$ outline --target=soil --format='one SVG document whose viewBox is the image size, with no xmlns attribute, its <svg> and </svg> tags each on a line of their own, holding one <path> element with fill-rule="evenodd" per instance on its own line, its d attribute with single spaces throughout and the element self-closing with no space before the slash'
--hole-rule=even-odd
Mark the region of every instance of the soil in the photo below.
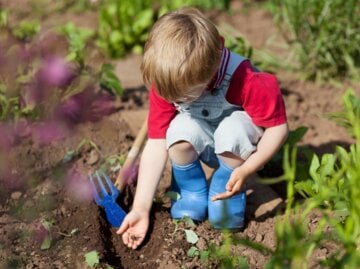
<svg viewBox="0 0 360 269">
<path fill-rule="evenodd" d="M 117 101 L 118 111 L 94 123 L 85 123 L 76 127 L 70 136 L 45 147 L 26 139 L 1 158 L 7 158 L 11 165 L 14 181 L 2 187 L 0 209 L 0 268 L 86 268 L 84 255 L 93 250 L 99 251 L 100 263 L 96 268 L 106 268 L 108 264 L 115 268 L 216 268 L 217 264 L 213 261 L 207 264 L 200 260 L 199 256 L 189 257 L 186 253 L 192 245 L 185 238 L 184 228 L 190 228 L 184 223 L 175 224 L 171 219 L 169 212 L 169 201 L 163 195 L 170 183 L 169 167 L 165 171 L 159 187 L 151 214 L 151 224 L 149 233 L 143 245 L 137 250 L 129 250 L 107 221 L 102 210 L 89 198 L 87 190 L 80 186 L 86 185 L 88 173 L 99 168 L 109 156 L 119 155 L 126 156 L 146 114 L 148 95 L 141 81 L 139 66 L 141 56 L 129 55 L 126 59 L 114 61 L 118 75 L 125 89 L 125 95 Z M 310 82 L 303 81 L 295 74 L 278 70 L 277 75 L 285 101 L 290 130 L 303 126 L 310 128 L 301 142 L 301 146 L 309 146 L 319 154 L 333 151 L 335 145 L 348 145 L 353 142 L 346 131 L 327 118 L 328 113 L 341 110 L 340 98 L 348 86 L 320 85 Z M 278 42 L 282 42 L 269 14 L 262 10 L 254 8 L 244 8 L 240 3 L 232 3 L 232 13 L 218 12 L 210 15 L 216 22 L 227 22 L 244 35 L 255 49 L 267 49 L 275 55 L 281 55 L 286 52 L 278 47 L 267 46 L 267 40 L 275 35 Z M 276 208 L 259 216 L 256 212 L 259 205 L 256 197 L 249 192 L 245 229 L 235 233 L 236 236 L 245 237 L 272 248 L 276 246 L 274 230 L 277 215 L 281 215 L 281 204 Z M 224 235 L 220 232 L 213 230 L 206 220 L 193 228 L 200 240 L 194 245 L 200 250 L 205 250 L 211 245 L 220 246 Z M 70 13 L 65 16 L 51 16 L 44 18 L 45 31 L 56 25 L 72 20 L 90 26 L 94 25 L 94 15 L 91 11 L 83 15 Z M 234 245 L 232 251 L 246 258 L 250 268 L 262 268 L 269 257 L 261 253 L 244 246 Z M 132 183 L 126 187 L 118 200 L 126 212 L 130 209 L 136 183 Z M 93 142 L 83 145 L 71 161 L 64 163 L 64 157 L 70 150 L 75 150 L 84 139 Z M 329 248 L 316 251 L 312 258 L 316 261 L 329 255 L 333 249 Z M 51 247 L 41 250 L 44 239 L 51 236 Z M 275 193 L 282 198 L 284 193 L 280 186 L 274 186 Z M 316 225 L 317 216 L 314 212 L 310 225 Z M 109 171 L 108 175 L 114 180 L 117 173 Z M 360 87 L 352 85 L 356 92 L 360 94 Z M 46 224 L 50 224 L 51 228 L 45 229 Z M 95 54 L 94 62 L 99 61 Z M 129 114 L 134 117 L 129 121 Z M 98 146 L 99 152 L 93 145 Z"/>
</svg>

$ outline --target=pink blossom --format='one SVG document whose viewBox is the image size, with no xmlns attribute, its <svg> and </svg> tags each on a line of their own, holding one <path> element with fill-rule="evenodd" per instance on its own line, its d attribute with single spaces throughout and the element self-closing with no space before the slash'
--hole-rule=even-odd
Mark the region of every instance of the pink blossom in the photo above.
<svg viewBox="0 0 360 269">
<path fill-rule="evenodd" d="M 54 141 L 64 138 L 68 132 L 68 131 L 62 123 L 57 121 L 46 121 L 42 122 L 39 122 L 32 125 L 32 133 L 33 139 L 39 143 L 41 145 L 48 144 Z"/>
<path fill-rule="evenodd" d="M 10 123 L 6 122 L 0 122 L 0 149 L 3 150 L 7 150 L 13 146 L 14 146 L 16 139 L 14 129 L 12 125 Z"/>
<path fill-rule="evenodd" d="M 136 182 L 138 174 L 139 164 L 138 162 L 137 162 L 132 165 L 128 167 L 122 169 L 126 169 L 124 171 L 124 179 L 125 183 L 129 185 L 134 183 L 135 182 Z"/>
<path fill-rule="evenodd" d="M 47 60 L 44 64 L 39 71 L 38 75 L 41 82 L 45 84 L 47 86 L 64 87 L 70 84 L 73 78 L 74 78 L 74 74 L 71 70 L 70 66 L 64 60 L 64 59 L 56 57 L 52 57 Z"/>
<path fill-rule="evenodd" d="M 33 237 L 34 243 L 38 245 L 41 245 L 45 239 L 45 238 L 50 236 L 50 231 L 43 226 L 44 225 L 40 223 L 36 223 L 35 225 Z"/>
<path fill-rule="evenodd" d="M 57 57 L 53 57 L 48 59 L 44 62 L 31 83 L 27 87 L 27 91 L 24 97 L 26 102 L 26 104 L 33 103 L 37 104 L 47 99 L 52 93 L 54 87 L 58 87 L 63 88 L 69 85 L 75 77 L 75 73 L 71 70 L 70 65 L 65 62 L 62 58 Z"/>
<path fill-rule="evenodd" d="M 112 97 L 103 93 L 95 92 L 93 88 L 89 87 L 77 94 L 72 96 L 60 104 L 55 110 L 55 118 L 63 121 L 71 125 L 77 124 L 90 121 L 90 122 L 94 122 L 100 120 L 103 116 L 108 115 L 114 112 L 113 99 Z"/>
<path fill-rule="evenodd" d="M 66 189 L 71 197 L 76 200 L 80 202 L 88 202 L 92 201 L 92 191 L 89 180 L 88 180 L 87 176 L 76 169 L 76 167 L 73 167 L 67 171 L 66 176 L 65 183 Z"/>
<path fill-rule="evenodd" d="M 30 132 L 28 120 L 22 119 L 16 122 L 0 122 L 0 150 L 7 150 L 16 145 L 21 141 L 21 138 L 24 138 L 30 135 Z"/>
<path fill-rule="evenodd" d="M 21 190 L 25 188 L 25 179 L 21 176 L 15 171 L 10 171 L 11 167 L 7 166 L 9 167 L 3 167 L 0 169 L 1 173 L 0 178 L 0 183 L 2 187 L 2 190 L 6 192 L 8 195 L 15 191 L 17 191 Z"/>
</svg>

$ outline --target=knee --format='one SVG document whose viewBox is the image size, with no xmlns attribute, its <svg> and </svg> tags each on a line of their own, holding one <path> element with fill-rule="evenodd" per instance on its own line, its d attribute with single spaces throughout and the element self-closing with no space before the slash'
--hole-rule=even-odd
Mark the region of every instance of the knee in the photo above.
<svg viewBox="0 0 360 269">
<path fill-rule="evenodd" d="M 214 133 L 214 137 L 215 143 L 220 141 L 225 141 L 232 144 L 232 143 L 236 143 L 238 140 L 243 141 L 249 139 L 249 135 L 244 127 L 241 123 L 237 123 L 236 125 L 233 124 L 229 121 L 223 121 L 225 122 L 221 122 L 217 129 L 216 129 Z"/>
<path fill-rule="evenodd" d="M 180 141 L 171 145 L 168 150 L 170 159 L 179 165 L 185 165 L 194 161 L 198 158 L 197 153 L 194 148 L 189 142 L 185 141 Z"/>
<path fill-rule="evenodd" d="M 257 137 L 253 136 L 245 126 L 240 123 L 239 122 L 235 128 L 233 124 L 231 128 L 226 121 L 223 125 L 219 126 L 214 135 L 215 153 L 221 156 L 225 161 L 225 163 L 228 163 L 228 160 L 232 160 L 230 166 L 238 165 L 248 158 L 249 155 L 256 149 Z"/>
</svg>

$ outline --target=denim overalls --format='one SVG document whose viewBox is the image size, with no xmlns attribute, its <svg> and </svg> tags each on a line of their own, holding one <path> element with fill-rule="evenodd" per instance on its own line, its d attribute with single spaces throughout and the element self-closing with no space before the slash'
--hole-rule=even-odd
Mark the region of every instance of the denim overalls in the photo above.
<svg viewBox="0 0 360 269">
<path fill-rule="evenodd" d="M 192 144 L 203 162 L 212 167 L 218 167 L 218 162 L 216 155 L 225 152 L 231 152 L 243 159 L 246 160 L 256 148 L 256 145 L 263 133 L 262 129 L 254 125 L 248 114 L 239 106 L 231 104 L 227 101 L 225 97 L 229 87 L 232 76 L 237 68 L 246 58 L 231 52 L 229 62 L 225 74 L 224 79 L 218 87 L 206 92 L 198 99 L 190 103 L 174 104 L 179 112 L 172 121 L 167 131 L 166 140 L 167 148 L 179 141 L 186 141 Z"/>
</svg>

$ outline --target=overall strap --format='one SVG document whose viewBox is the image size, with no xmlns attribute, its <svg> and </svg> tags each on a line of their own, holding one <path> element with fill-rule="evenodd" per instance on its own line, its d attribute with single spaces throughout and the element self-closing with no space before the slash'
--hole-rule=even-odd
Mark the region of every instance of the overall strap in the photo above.
<svg viewBox="0 0 360 269">
<path fill-rule="evenodd" d="M 243 61 L 248 60 L 248 59 L 240 55 L 233 52 L 230 52 L 230 57 L 228 65 L 226 70 L 226 74 L 228 78 L 228 79 L 232 79 L 231 78 L 235 71 L 238 67 Z"/>
</svg>

